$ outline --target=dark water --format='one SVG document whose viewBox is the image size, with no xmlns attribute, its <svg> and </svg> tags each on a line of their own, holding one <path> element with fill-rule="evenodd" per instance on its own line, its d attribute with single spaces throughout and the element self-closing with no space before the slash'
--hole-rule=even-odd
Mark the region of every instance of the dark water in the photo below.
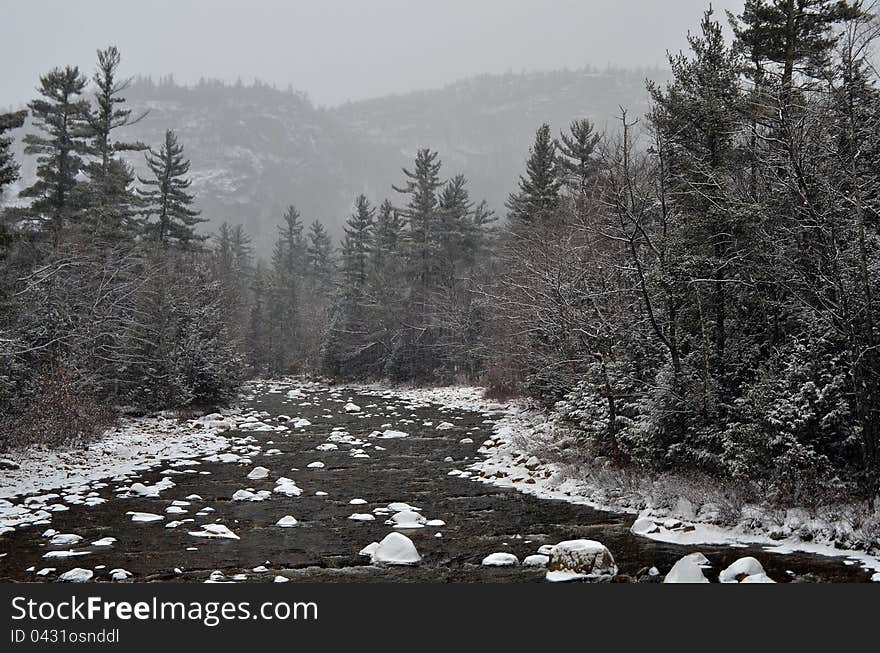
<svg viewBox="0 0 880 653">
<path fill-rule="evenodd" d="M 314 425 L 294 433 L 250 432 L 264 450 L 281 449 L 282 455 L 252 457 L 252 465 L 204 463 L 196 468 L 211 475 L 174 475 L 175 487 L 162 492 L 161 498 L 114 498 L 112 483 L 100 493 L 110 501 L 97 507 L 72 506 L 68 512 L 54 513 L 51 529 L 82 535 L 84 544 L 109 535 L 119 540 L 112 548 L 77 547 L 89 555 L 45 561 L 41 556 L 51 548 L 40 535 L 48 526 L 34 526 L 0 536 L 0 581 L 55 580 L 65 569 L 106 565 L 95 573 L 95 581 L 108 580 L 107 571 L 119 567 L 132 572 L 136 581 L 203 581 L 215 569 L 229 576 L 246 572 L 249 581 L 270 581 L 278 574 L 296 581 L 347 582 L 543 582 L 543 571 L 525 568 L 482 568 L 479 563 L 486 554 L 508 550 L 522 559 L 543 544 L 584 537 L 601 541 L 611 550 L 622 574 L 633 575 L 644 567 L 657 566 L 664 574 L 681 556 L 699 549 L 713 562 L 710 578 L 740 556 L 755 555 L 775 581 L 787 581 L 795 577 L 834 582 L 864 582 L 869 574 L 836 558 L 798 554 L 780 555 L 747 548 L 685 547 L 658 543 L 629 534 L 633 516 L 608 513 L 559 501 L 546 500 L 447 475 L 452 468 L 462 469 L 479 456 L 475 451 L 493 429 L 480 413 L 430 408 L 405 409 L 406 401 L 345 393 L 369 413 L 396 411 L 415 423 L 403 424 L 385 414 L 364 418 L 345 414 L 327 391 L 307 395 L 313 405 L 301 407 L 281 394 L 261 392 L 244 407 L 309 419 Z M 403 531 L 414 541 L 424 561 L 417 567 L 376 568 L 356 552 L 392 531 L 380 515 L 373 523 L 348 520 L 351 513 L 366 513 L 392 502 L 404 502 L 420 507 L 427 518 L 446 521 L 445 527 Z M 349 445 L 327 452 L 315 450 L 336 426 L 361 439 L 387 422 L 410 434 L 406 439 L 370 440 L 387 450 L 365 449 L 371 458 L 351 458 Z M 212 506 L 216 512 L 174 529 L 164 528 L 164 522 L 141 524 L 129 521 L 127 510 L 162 514 L 172 501 L 192 494 L 202 495 L 186 515 L 167 515 L 166 521 L 191 517 L 202 506 Z M 300 498 L 275 495 L 263 502 L 231 502 L 232 493 L 243 488 L 272 490 L 279 476 L 291 477 L 304 492 Z M 204 540 L 187 535 L 199 524 L 219 521 L 230 527 L 241 540 Z M 245 475 L 257 464 L 271 469 L 268 480 L 248 480 Z M 274 522 L 288 514 L 301 522 L 294 528 L 278 528 Z M 29 566 L 58 568 L 43 579 L 25 571 Z M 421 423 L 451 421 L 456 428 L 442 432 Z M 162 478 L 157 469 L 136 479 L 149 485 Z M 313 460 L 325 462 L 324 469 L 306 469 Z M 261 564 L 269 568 L 269 573 L 256 574 L 250 570 Z M 367 505 L 348 505 L 352 498 L 365 498 Z M 459 444 L 462 437 L 473 437 L 474 445 Z M 332 419 L 326 419 L 325 407 L 332 409 Z M 326 491 L 330 496 L 316 497 L 315 491 Z"/>
</svg>

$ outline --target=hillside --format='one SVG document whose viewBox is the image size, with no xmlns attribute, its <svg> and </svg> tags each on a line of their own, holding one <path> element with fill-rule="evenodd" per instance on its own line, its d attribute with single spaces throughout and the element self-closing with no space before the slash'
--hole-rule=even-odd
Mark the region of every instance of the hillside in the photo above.
<svg viewBox="0 0 880 653">
<path fill-rule="evenodd" d="M 319 218 L 337 235 L 356 195 L 362 192 L 375 201 L 393 194 L 390 185 L 401 180 L 400 168 L 410 164 L 417 148 L 427 146 L 440 152 L 446 174 L 462 172 L 469 178 L 473 197 L 486 199 L 501 213 L 506 196 L 515 185 L 536 127 L 548 120 L 557 131 L 577 117 L 588 116 L 602 128 L 612 127 L 620 104 L 639 115 L 646 109 L 645 77 L 662 77 L 662 71 L 583 70 L 478 76 L 437 89 L 350 103 L 334 108 L 316 108 L 303 93 L 279 90 L 264 84 L 244 85 L 205 81 L 189 88 L 165 79 L 159 82 L 138 78 L 126 94 L 135 111 L 149 110 L 147 117 L 127 130 L 123 137 L 157 145 L 167 127 L 177 130 L 192 163 L 191 175 L 200 206 L 211 228 L 223 221 L 246 224 L 259 250 L 267 254 L 275 237 L 275 225 L 286 204 L 295 203 L 307 222 Z M 34 160 L 19 153 L 25 183 L 34 171 Z M 140 158 L 133 161 L 142 170 Z"/>
</svg>

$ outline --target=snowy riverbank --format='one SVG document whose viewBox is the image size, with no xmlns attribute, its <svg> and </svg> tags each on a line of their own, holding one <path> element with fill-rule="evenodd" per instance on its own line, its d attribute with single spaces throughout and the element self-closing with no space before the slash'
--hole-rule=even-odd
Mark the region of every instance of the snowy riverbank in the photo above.
<svg viewBox="0 0 880 653">
<path fill-rule="evenodd" d="M 880 500 L 874 502 L 873 513 L 863 507 L 835 506 L 814 510 L 798 507 L 783 509 L 739 503 L 724 495 L 723 488 L 689 487 L 679 479 L 651 478 L 588 461 L 571 462 L 573 439 L 555 426 L 551 414 L 531 408 L 525 400 L 500 403 L 484 398 L 483 389 L 475 387 L 395 388 L 394 393 L 414 401 L 432 402 L 456 408 L 492 413 L 496 423 L 494 436 L 482 443 L 479 452 L 486 457 L 469 466 L 463 473 L 475 481 L 511 488 L 542 498 L 561 500 L 611 512 L 633 514 L 633 534 L 658 541 L 687 545 L 760 546 L 769 553 L 782 554 L 796 552 L 845 557 L 847 564 L 859 565 L 874 572 L 873 580 L 880 581 Z M 389 392 L 386 386 L 361 386 L 361 390 L 382 393 Z"/>
</svg>

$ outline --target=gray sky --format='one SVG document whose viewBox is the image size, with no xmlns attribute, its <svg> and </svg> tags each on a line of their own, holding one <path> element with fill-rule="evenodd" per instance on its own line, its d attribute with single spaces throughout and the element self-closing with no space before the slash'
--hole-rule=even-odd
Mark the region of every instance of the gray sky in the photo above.
<svg viewBox="0 0 880 653">
<path fill-rule="evenodd" d="M 0 56 L 5 63 L 0 82 L 0 108 L 30 100 L 38 75 L 57 65 L 72 63 L 92 72 L 95 49 L 114 43 L 121 49 L 125 74 L 174 75 L 179 82 L 195 82 L 202 76 L 230 80 L 259 78 L 283 88 L 289 85 L 306 92 L 317 104 L 332 105 L 343 101 L 437 86 L 474 74 L 612 64 L 625 66 L 663 64 L 665 50 L 684 48 L 686 31 L 697 27 L 707 0 L 359 0 L 32 0 L 7 4 L 0 22 Z M 741 9 L 742 0 L 714 0 L 717 11 Z"/>
</svg>

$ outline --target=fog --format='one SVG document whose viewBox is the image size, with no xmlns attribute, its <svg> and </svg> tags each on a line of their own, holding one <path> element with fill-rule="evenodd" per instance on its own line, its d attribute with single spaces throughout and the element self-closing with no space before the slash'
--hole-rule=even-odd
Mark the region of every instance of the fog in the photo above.
<svg viewBox="0 0 880 653">
<path fill-rule="evenodd" d="M 0 86 L 0 106 L 19 104 L 32 98 L 37 76 L 57 65 L 77 64 L 90 71 L 96 48 L 115 43 L 123 53 L 125 72 L 156 76 L 173 73 L 177 82 L 195 82 L 201 77 L 249 81 L 255 77 L 283 88 L 290 87 L 307 92 L 318 105 L 335 105 L 348 100 L 434 87 L 474 74 L 575 68 L 588 64 L 630 66 L 663 64 L 665 50 L 683 48 L 687 29 L 696 27 L 707 0 L 541 0 L 438 0 L 429 3 L 410 0 L 330 0 L 292 1 L 270 0 L 154 0 L 138 3 L 109 0 L 81 0 L 77 2 L 24 2 L 5 5 L 0 26 L 0 55 L 6 63 Z M 716 10 L 741 8 L 741 0 L 715 0 Z"/>
</svg>

